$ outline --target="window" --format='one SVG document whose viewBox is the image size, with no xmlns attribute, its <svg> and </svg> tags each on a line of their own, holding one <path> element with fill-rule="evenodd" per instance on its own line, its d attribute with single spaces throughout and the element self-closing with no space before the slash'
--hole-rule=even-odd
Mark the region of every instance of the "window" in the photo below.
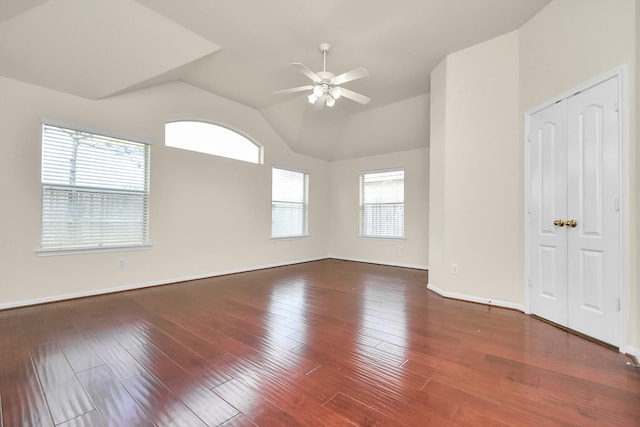
<svg viewBox="0 0 640 427">
<path fill-rule="evenodd" d="M 96 134 L 90 132 L 44 123 L 42 133 L 42 249 L 62 250 L 69 249 L 100 249 L 148 244 L 149 149 L 149 144 Z"/>
<path fill-rule="evenodd" d="M 165 124 L 165 145 L 172 147 L 254 163 L 261 164 L 261 150 L 259 146 L 244 136 L 225 127 L 208 123 L 196 121 L 177 121 Z"/>
<path fill-rule="evenodd" d="M 274 167 L 272 171 L 272 238 L 294 237 L 307 236 L 308 209 L 308 174 Z"/>
<path fill-rule="evenodd" d="M 360 201 L 360 235 L 366 237 L 399 238 L 404 237 L 404 170 L 390 170 L 385 171 L 366 173 L 361 174 L 360 181 L 361 196 Z"/>
</svg>

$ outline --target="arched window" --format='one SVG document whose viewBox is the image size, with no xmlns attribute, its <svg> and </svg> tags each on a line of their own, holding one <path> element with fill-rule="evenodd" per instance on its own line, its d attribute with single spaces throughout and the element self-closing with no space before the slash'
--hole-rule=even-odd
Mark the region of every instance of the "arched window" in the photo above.
<svg viewBox="0 0 640 427">
<path fill-rule="evenodd" d="M 261 147 L 241 134 L 222 126 L 198 121 L 177 121 L 165 123 L 165 145 L 172 147 L 240 160 L 258 164 L 261 163 Z"/>
</svg>

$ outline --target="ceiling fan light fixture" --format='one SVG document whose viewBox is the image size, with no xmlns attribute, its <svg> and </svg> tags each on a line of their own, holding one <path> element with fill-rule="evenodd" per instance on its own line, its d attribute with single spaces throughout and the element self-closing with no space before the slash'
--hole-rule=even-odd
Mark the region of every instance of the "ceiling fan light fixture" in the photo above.
<svg viewBox="0 0 640 427">
<path fill-rule="evenodd" d="M 335 104 L 335 100 L 331 95 L 327 95 L 325 101 L 325 105 L 328 107 L 333 107 Z"/>
<path fill-rule="evenodd" d="M 321 43 L 320 50 L 323 56 L 323 70 L 318 72 L 314 72 L 302 63 L 292 63 L 291 65 L 312 81 L 311 84 L 278 91 L 274 93 L 285 94 L 294 93 L 304 91 L 311 90 L 311 94 L 307 95 L 309 103 L 314 104 L 320 99 L 323 106 L 331 107 L 335 105 L 336 100 L 343 97 L 364 105 L 370 102 L 370 98 L 345 88 L 338 87 L 345 83 L 368 76 L 369 72 L 365 69 L 361 67 L 352 70 L 338 75 L 337 76 L 326 70 L 326 57 L 330 47 L 329 43 Z"/>
</svg>

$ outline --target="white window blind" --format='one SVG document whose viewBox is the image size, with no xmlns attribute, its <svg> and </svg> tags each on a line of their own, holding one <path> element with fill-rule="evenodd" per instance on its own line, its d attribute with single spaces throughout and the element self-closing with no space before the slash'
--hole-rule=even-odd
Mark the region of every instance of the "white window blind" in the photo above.
<svg viewBox="0 0 640 427">
<path fill-rule="evenodd" d="M 378 172 L 364 173 L 361 176 L 360 231 L 361 236 L 370 237 L 397 238 L 404 237 L 404 170 L 391 170 Z"/>
<path fill-rule="evenodd" d="M 44 123 L 42 133 L 42 249 L 89 249 L 139 245 L 148 243 L 149 152 L 149 144 L 94 134 L 89 132 L 61 127 Z"/>
<path fill-rule="evenodd" d="M 272 238 L 307 236 L 308 209 L 308 174 L 274 167 L 272 171 Z"/>
</svg>

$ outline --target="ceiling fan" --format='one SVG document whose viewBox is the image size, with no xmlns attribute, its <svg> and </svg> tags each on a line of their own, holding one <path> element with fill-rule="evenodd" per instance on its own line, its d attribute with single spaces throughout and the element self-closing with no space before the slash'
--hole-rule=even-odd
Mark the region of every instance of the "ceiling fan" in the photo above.
<svg viewBox="0 0 640 427">
<path fill-rule="evenodd" d="M 369 72 L 365 69 L 361 67 L 355 69 L 336 76 L 333 73 L 326 71 L 326 55 L 330 48 L 330 44 L 326 43 L 322 43 L 319 47 L 323 55 L 323 71 L 315 73 L 302 63 L 293 63 L 291 64 L 303 74 L 312 80 L 313 84 L 277 91 L 276 94 L 286 94 L 309 90 L 313 90 L 308 97 L 309 103 L 314 104 L 320 100 L 322 106 L 333 107 L 336 100 L 342 96 L 352 100 L 361 104 L 366 104 L 370 101 L 369 97 L 363 95 L 339 86 L 344 83 L 368 76 Z"/>
</svg>

